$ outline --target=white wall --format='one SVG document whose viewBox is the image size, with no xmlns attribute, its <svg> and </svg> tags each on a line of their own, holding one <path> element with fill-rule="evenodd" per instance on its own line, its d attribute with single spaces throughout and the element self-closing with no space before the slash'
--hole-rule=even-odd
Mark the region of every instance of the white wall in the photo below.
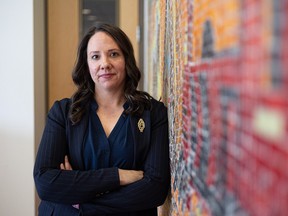
<svg viewBox="0 0 288 216">
<path fill-rule="evenodd" d="M 0 168 L 1 172 L 0 183 L 0 215 L 11 216 L 19 215 L 26 216 L 35 215 L 35 191 L 32 173 L 33 169 L 35 154 L 35 145 L 38 141 L 39 134 L 38 129 L 43 128 L 44 102 L 44 54 L 44 45 L 41 46 L 45 40 L 37 37 L 43 37 L 44 26 L 42 22 L 44 14 L 43 6 L 43 1 L 35 0 L 36 4 L 31 0 L 0 0 L 0 103 Z M 34 17 L 34 11 L 38 11 L 38 17 Z"/>
</svg>

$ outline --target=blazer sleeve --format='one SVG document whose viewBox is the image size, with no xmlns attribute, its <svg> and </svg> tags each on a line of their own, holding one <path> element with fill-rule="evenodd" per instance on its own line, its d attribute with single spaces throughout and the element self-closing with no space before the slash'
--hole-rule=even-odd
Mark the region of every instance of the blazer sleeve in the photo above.
<svg viewBox="0 0 288 216">
<path fill-rule="evenodd" d="M 150 149 L 144 164 L 144 178 L 141 180 L 127 186 L 118 189 L 114 191 L 94 199 L 93 202 L 87 203 L 80 205 L 80 211 L 82 215 L 111 214 L 121 212 L 134 212 L 154 208 L 163 204 L 167 196 L 170 185 L 170 176 L 169 153 L 168 125 L 167 110 L 163 103 L 157 102 L 157 105 L 151 114 L 151 132 Z"/>
<path fill-rule="evenodd" d="M 118 168 L 111 168 L 87 171 L 72 170 L 74 171 L 62 170 L 60 168 L 60 163 L 63 163 L 65 154 L 68 154 L 68 148 L 66 136 L 66 132 L 68 111 L 68 101 L 62 100 L 61 102 L 57 101 L 50 110 L 47 117 L 47 121 L 37 153 L 33 174 L 36 188 L 40 199 L 53 202 L 71 204 L 88 202 L 94 199 L 102 193 L 109 190 L 113 190 L 120 187 Z"/>
</svg>

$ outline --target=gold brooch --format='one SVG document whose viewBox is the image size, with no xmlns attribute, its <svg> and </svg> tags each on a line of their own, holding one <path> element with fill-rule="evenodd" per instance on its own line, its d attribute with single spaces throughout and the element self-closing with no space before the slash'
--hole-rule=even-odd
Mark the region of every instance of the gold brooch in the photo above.
<svg viewBox="0 0 288 216">
<path fill-rule="evenodd" d="M 142 133 L 144 131 L 145 127 L 145 123 L 143 119 L 141 117 L 138 122 L 138 127 L 140 132 Z"/>
</svg>

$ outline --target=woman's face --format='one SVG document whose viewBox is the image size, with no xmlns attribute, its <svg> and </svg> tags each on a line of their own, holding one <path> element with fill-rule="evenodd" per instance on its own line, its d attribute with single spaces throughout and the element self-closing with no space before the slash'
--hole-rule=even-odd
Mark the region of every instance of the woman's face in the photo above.
<svg viewBox="0 0 288 216">
<path fill-rule="evenodd" d="M 114 91 L 123 91 L 124 89 L 126 75 L 125 68 L 125 59 L 123 54 L 121 50 L 117 44 L 111 36 L 103 32 L 96 32 L 90 39 L 88 43 L 87 50 L 87 61 L 91 77 L 95 84 L 95 92 L 107 91 L 109 92 Z"/>
</svg>

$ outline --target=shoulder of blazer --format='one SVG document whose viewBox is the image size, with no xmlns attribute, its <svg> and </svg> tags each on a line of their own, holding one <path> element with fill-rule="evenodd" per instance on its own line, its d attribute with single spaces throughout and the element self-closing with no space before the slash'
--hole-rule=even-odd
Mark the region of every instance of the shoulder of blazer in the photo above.
<svg viewBox="0 0 288 216">
<path fill-rule="evenodd" d="M 72 103 L 71 99 L 69 98 L 63 98 L 65 99 L 55 101 L 52 107 L 49 112 L 50 115 L 59 116 L 57 117 L 61 116 L 65 122 L 65 123 L 70 125 L 71 126 L 72 126 L 72 122 L 69 119 L 69 113 L 70 107 Z M 84 114 L 82 118 L 79 123 L 78 122 L 75 126 L 79 124 L 81 124 L 82 120 L 86 118 L 84 117 L 88 117 L 85 114 L 87 114 L 89 107 L 89 103 L 90 105 L 89 101 L 85 106 L 86 111 Z"/>
<path fill-rule="evenodd" d="M 57 125 L 63 128 L 66 128 L 66 124 L 68 119 L 69 105 L 70 104 L 69 99 L 62 99 L 64 100 L 56 101 L 54 102 L 47 115 L 47 120 L 49 120 L 49 124 L 52 125 Z"/>
<path fill-rule="evenodd" d="M 165 106 L 163 102 L 155 100 L 154 98 L 151 99 L 152 107 L 151 112 L 153 116 L 156 112 L 156 114 L 159 112 L 165 112 L 167 111 L 167 107 Z"/>
<path fill-rule="evenodd" d="M 71 104 L 71 99 L 67 98 L 63 98 L 65 99 L 55 101 L 50 110 L 49 111 L 48 115 L 51 115 L 57 117 L 61 117 L 67 120 L 70 106 Z"/>
<path fill-rule="evenodd" d="M 167 108 L 164 104 L 163 102 L 152 99 L 152 103 L 151 116 L 151 125 L 152 129 L 153 127 L 168 121 Z"/>
</svg>

